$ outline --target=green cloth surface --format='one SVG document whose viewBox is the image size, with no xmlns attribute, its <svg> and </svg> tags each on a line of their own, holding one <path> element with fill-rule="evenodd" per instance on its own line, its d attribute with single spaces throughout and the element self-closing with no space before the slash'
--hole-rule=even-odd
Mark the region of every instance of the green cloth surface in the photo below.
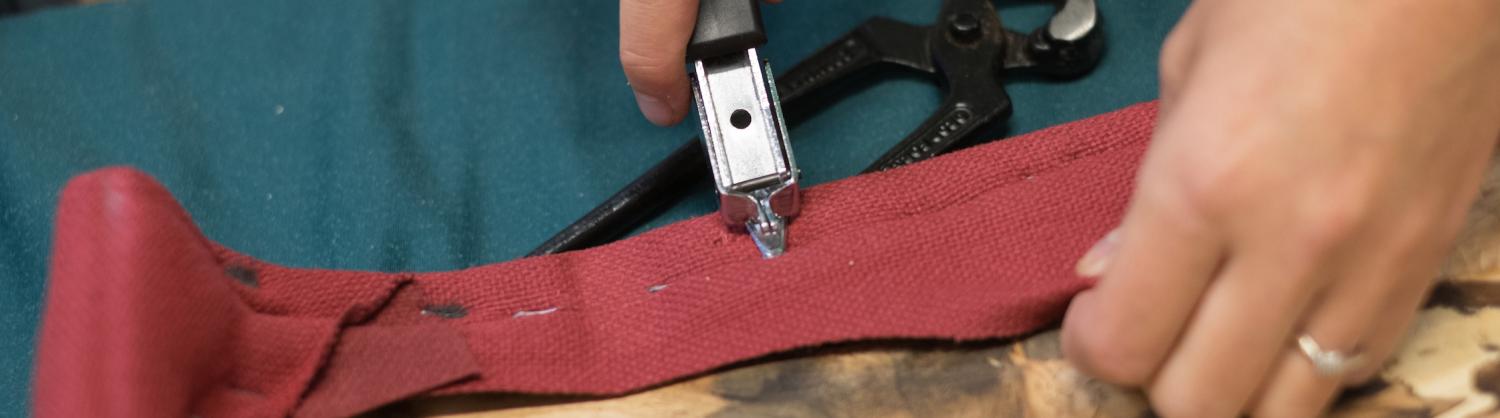
<svg viewBox="0 0 1500 418">
<path fill-rule="evenodd" d="M 153 174 L 175 193 L 210 238 L 256 257 L 290 266 L 395 271 L 446 270 L 516 259 L 591 208 L 698 131 L 694 120 L 663 130 L 641 119 L 617 62 L 617 1 L 608 0 L 307 1 L 303 0 L 132 0 L 85 7 L 50 9 L 0 20 L 0 335 L 0 415 L 25 415 L 56 198 L 67 179 L 86 170 L 124 163 Z M 1109 49 L 1098 71 L 1079 81 L 1060 83 L 1030 78 L 1009 83 L 1016 113 L 999 135 L 1012 135 L 1112 110 L 1155 97 L 1158 46 L 1188 1 L 1100 0 Z M 805 181 L 815 184 L 853 175 L 917 125 L 941 101 L 938 87 L 922 78 L 898 77 L 851 95 L 790 131 Z M 771 43 L 762 50 L 776 68 L 785 69 L 870 16 L 881 15 L 926 25 L 935 17 L 940 2 L 928 0 L 798 0 L 764 8 Z M 1044 22 L 1052 6 L 1036 1 L 1001 4 L 1006 24 L 1028 30 Z M 697 193 L 651 225 L 659 225 L 715 210 L 707 181 Z"/>
</svg>

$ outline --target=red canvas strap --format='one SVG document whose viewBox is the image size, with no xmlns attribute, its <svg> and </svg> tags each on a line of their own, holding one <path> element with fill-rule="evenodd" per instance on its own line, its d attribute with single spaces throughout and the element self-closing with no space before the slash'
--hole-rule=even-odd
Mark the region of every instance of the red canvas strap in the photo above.
<svg viewBox="0 0 1500 418">
<path fill-rule="evenodd" d="M 167 191 L 144 173 L 124 168 L 102 169 L 71 180 L 61 198 L 35 382 L 35 407 L 38 416 L 345 416 L 415 395 L 478 392 L 619 394 L 771 353 L 827 343 L 867 339 L 916 338 L 967 340 L 1011 336 L 1056 323 L 1071 296 L 1089 284 L 1071 273 L 1074 260 L 1118 221 L 1131 189 L 1134 169 L 1149 137 L 1156 106 L 1145 105 L 964 151 L 906 168 L 849 179 L 807 190 L 804 213 L 792 225 L 788 253 L 763 261 L 746 236 L 728 232 L 714 215 L 696 218 L 601 248 L 440 273 L 404 274 L 284 268 L 258 261 L 207 241 Z"/>
</svg>

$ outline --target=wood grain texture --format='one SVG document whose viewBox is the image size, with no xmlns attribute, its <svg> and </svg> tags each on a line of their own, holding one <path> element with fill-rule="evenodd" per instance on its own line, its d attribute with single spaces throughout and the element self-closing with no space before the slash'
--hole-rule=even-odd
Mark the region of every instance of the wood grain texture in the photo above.
<svg viewBox="0 0 1500 418">
<path fill-rule="evenodd" d="M 1055 329 L 1018 340 L 963 345 L 932 343 L 872 343 L 849 345 L 764 359 L 628 396 L 594 399 L 499 395 L 466 396 L 408 401 L 370 414 L 375 417 L 403 416 L 485 418 L 518 417 L 956 417 L 1080 417 L 1133 418 L 1151 416 L 1141 393 L 1096 382 L 1074 370 L 1061 356 Z M 1374 382 L 1345 391 L 1329 415 L 1343 418 L 1410 417 L 1500 417 L 1500 166 L 1493 167 L 1440 282 L 1402 349 Z"/>
</svg>

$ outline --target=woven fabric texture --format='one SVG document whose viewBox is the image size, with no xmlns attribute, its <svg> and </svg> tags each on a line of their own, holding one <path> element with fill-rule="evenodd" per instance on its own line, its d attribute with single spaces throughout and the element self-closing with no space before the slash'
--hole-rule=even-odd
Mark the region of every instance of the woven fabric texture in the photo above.
<svg viewBox="0 0 1500 418">
<path fill-rule="evenodd" d="M 906 338 L 969 340 L 1013 336 L 1056 323 L 1071 296 L 1090 284 L 1072 273 L 1072 262 L 1117 222 L 1127 202 L 1137 164 L 1150 135 L 1156 105 L 1148 104 L 974 148 L 905 168 L 848 179 L 807 190 L 804 213 L 791 225 L 788 253 L 763 261 L 746 235 L 728 232 L 715 215 L 692 219 L 605 247 L 449 272 L 386 273 L 288 268 L 265 263 L 216 244 L 202 235 L 170 193 L 143 172 L 113 167 L 78 176 L 66 186 L 60 202 L 35 382 L 37 416 L 346 416 L 411 396 L 479 392 L 619 394 L 748 359 L 800 347 L 852 340 Z"/>
</svg>

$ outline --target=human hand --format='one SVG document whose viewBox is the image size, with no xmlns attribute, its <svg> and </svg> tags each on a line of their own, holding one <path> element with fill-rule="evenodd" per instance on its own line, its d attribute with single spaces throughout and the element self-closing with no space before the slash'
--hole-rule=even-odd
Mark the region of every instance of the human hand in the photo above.
<svg viewBox="0 0 1500 418">
<path fill-rule="evenodd" d="M 688 112 L 690 93 L 685 64 L 686 49 L 696 23 L 699 0 L 620 0 L 620 60 L 628 81 L 635 94 L 639 109 L 648 120 L 659 126 L 676 125 Z M 778 4 L 781 0 L 767 0 Z"/>
<path fill-rule="evenodd" d="M 1233 417 L 1243 412 L 1267 417 L 1302 417 L 1320 414 L 1341 386 L 1369 379 L 1400 343 L 1466 215 L 1500 132 L 1500 2 L 1481 0 L 1417 2 L 1262 0 L 1198 0 L 1175 29 L 1162 51 L 1159 127 L 1138 175 L 1137 189 L 1121 226 L 1079 262 L 1080 275 L 1099 277 L 1096 286 L 1075 298 L 1064 321 L 1062 338 L 1066 356 L 1082 370 L 1102 380 L 1146 389 L 1156 412 L 1166 417 Z M 1364 354 L 1364 365 L 1343 375 L 1322 376 L 1292 341 L 1305 333 L 1330 350 Z"/>
</svg>

